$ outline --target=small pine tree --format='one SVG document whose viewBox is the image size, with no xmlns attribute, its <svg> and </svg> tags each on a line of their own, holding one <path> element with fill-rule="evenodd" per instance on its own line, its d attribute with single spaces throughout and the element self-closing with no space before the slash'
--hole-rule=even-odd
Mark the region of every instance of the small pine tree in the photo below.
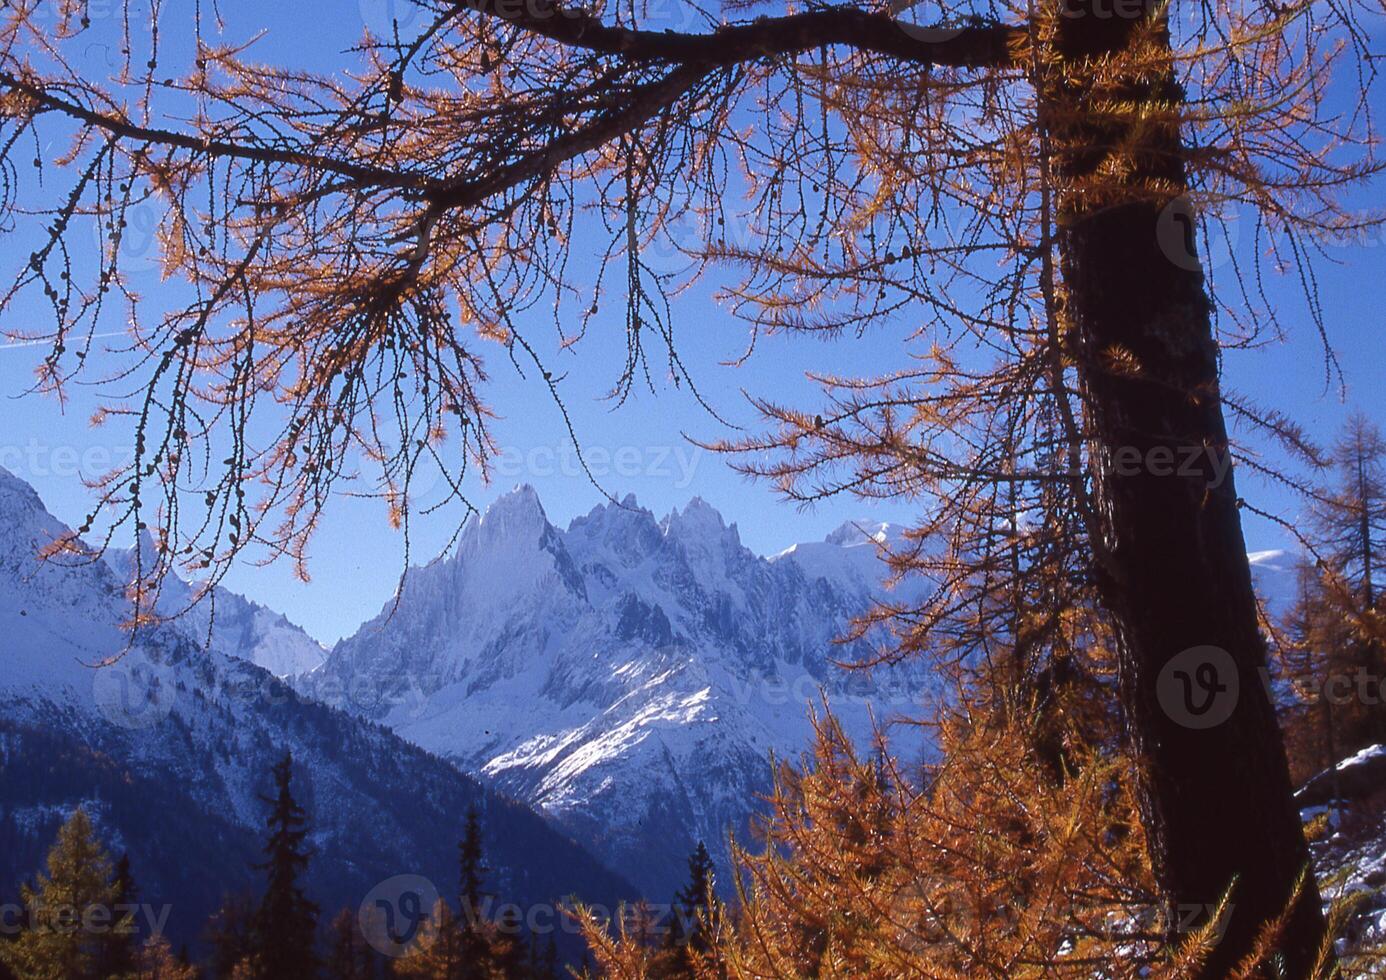
<svg viewBox="0 0 1386 980">
<path fill-rule="evenodd" d="M 273 797 L 261 797 L 272 808 L 266 824 L 270 834 L 265 850 L 268 860 L 258 868 L 267 872 L 267 886 L 255 919 L 255 948 L 260 976 L 268 980 L 298 980 L 312 976 L 316 968 L 314 941 L 318 908 L 306 896 L 300 883 L 311 856 L 305 847 L 307 832 L 306 813 L 291 794 L 292 756 L 288 752 L 272 769 L 276 790 Z"/>
<path fill-rule="evenodd" d="M 666 948 L 659 960 L 661 975 L 670 978 L 692 978 L 696 976 L 696 960 L 710 949 L 708 937 L 713 911 L 713 889 L 715 881 L 715 868 L 703 841 L 699 841 L 688 861 L 689 875 L 688 883 L 674 895 L 671 919 L 666 936 Z"/>
<path fill-rule="evenodd" d="M 133 878 L 128 854 L 122 854 L 116 865 L 113 884 L 114 888 L 113 921 L 110 930 L 101 935 L 97 970 L 100 977 L 121 977 L 134 973 L 142 957 L 134 909 L 138 901 L 138 889 Z"/>
<path fill-rule="evenodd" d="M 36 886 L 23 886 L 20 897 L 26 912 L 26 926 L 14 942 L 0 944 L 0 959 L 21 980 L 81 980 L 106 976 L 97 972 L 102 946 L 102 931 L 111 925 L 111 909 L 117 893 L 110 858 L 97 838 L 85 812 L 79 807 L 59 830 L 58 836 L 46 859 L 47 875 L 40 874 Z"/>
<path fill-rule="evenodd" d="M 458 975 L 461 980 L 483 980 L 490 977 L 494 965 L 490 938 L 484 919 L 485 877 L 489 871 L 484 862 L 480 820 L 475 807 L 468 809 L 463 837 L 459 844 L 459 903 L 460 967 Z"/>
</svg>

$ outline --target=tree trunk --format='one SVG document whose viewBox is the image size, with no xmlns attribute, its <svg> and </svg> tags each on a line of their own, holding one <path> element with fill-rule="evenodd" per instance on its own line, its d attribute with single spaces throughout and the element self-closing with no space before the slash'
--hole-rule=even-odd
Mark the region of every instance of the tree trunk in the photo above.
<svg viewBox="0 0 1386 980">
<path fill-rule="evenodd" d="M 1114 76 L 1072 69 L 1089 59 L 1121 54 L 1161 7 L 1147 0 L 1138 9 L 1101 0 L 1066 0 L 1055 24 L 1060 62 L 1040 89 L 1059 182 L 1060 255 L 1067 292 L 1063 300 L 1094 448 L 1092 470 L 1099 507 L 1097 546 L 1102 598 L 1119 623 L 1120 695 L 1128 734 L 1140 764 L 1143 816 L 1173 938 L 1205 923 L 1234 880 L 1220 943 L 1202 975 L 1222 979 L 1250 949 L 1262 927 L 1287 910 L 1308 860 L 1275 711 L 1262 678 L 1265 656 L 1230 467 L 1218 384 L 1218 356 L 1200 262 L 1194 252 L 1193 219 L 1178 196 L 1188 184 L 1178 121 L 1160 116 L 1160 108 L 1182 104 L 1183 92 L 1171 75 Z M 1318 892 L 1311 875 L 1280 938 L 1288 978 L 1307 977 L 1324 935 Z M 1106 110 L 1117 99 L 1147 112 Z"/>
</svg>

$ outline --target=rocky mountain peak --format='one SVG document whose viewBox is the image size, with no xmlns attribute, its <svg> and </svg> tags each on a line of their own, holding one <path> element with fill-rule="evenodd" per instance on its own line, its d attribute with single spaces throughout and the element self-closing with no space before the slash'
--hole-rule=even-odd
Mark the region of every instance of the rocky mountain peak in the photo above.
<svg viewBox="0 0 1386 980">
<path fill-rule="evenodd" d="M 505 538 L 524 539 L 535 543 L 550 525 L 536 490 L 530 484 L 521 484 L 499 497 L 486 508 L 479 518 L 474 518 L 471 523 L 489 541 Z"/>
<path fill-rule="evenodd" d="M 695 496 L 680 510 L 676 508 L 665 518 L 663 524 L 667 534 L 685 540 L 697 538 L 708 539 L 720 538 L 729 529 L 720 512 L 714 507 L 700 497 Z M 735 534 L 735 524 L 731 529 Z"/>
<path fill-rule="evenodd" d="M 0 534 L 11 540 L 17 540 L 22 536 L 30 537 L 42 527 L 46 532 L 54 522 L 47 512 L 37 492 L 26 482 L 5 468 L 0 467 Z"/>
<path fill-rule="evenodd" d="M 862 521 L 846 521 L 824 538 L 826 543 L 842 547 L 848 547 L 873 543 L 877 544 L 886 543 L 898 533 L 897 527 L 887 522 Z"/>
</svg>

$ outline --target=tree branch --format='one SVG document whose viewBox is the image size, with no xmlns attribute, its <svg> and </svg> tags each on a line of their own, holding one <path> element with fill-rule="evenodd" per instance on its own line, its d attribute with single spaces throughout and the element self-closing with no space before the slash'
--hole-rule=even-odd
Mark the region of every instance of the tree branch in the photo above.
<svg viewBox="0 0 1386 980">
<path fill-rule="evenodd" d="M 622 106 L 557 139 L 502 169 L 477 180 L 469 180 L 424 193 L 436 210 L 468 207 L 512 188 L 525 180 L 538 176 L 559 163 L 601 146 L 620 135 L 633 130 L 676 102 L 701 81 L 720 69 L 715 65 L 693 64 L 678 67 L 659 80 L 634 90 L 630 99 Z"/>
<path fill-rule="evenodd" d="M 636 127 L 668 107 L 714 71 L 763 57 L 791 54 L 825 45 L 841 45 L 924 64 L 958 67 L 994 67 L 1011 63 L 1011 49 L 1024 32 L 1004 25 L 976 23 L 959 29 L 904 26 L 886 14 L 845 7 L 812 11 L 721 28 L 709 33 L 655 32 L 608 26 L 585 11 L 560 6 L 551 0 L 466 0 L 455 7 L 457 14 L 472 10 L 569 46 L 630 61 L 666 61 L 678 66 L 662 79 L 636 90 L 627 104 L 485 178 L 450 181 L 414 172 L 377 167 L 302 148 L 258 144 L 135 124 L 121 116 L 102 112 L 61 96 L 9 72 L 0 72 L 0 86 L 32 101 L 41 112 L 55 112 L 119 138 L 216 156 L 302 167 L 344 177 L 355 185 L 424 191 L 434 211 L 471 206 Z"/>
<path fill-rule="evenodd" d="M 607 25 L 584 10 L 560 6 L 552 0 L 465 0 L 457 5 L 458 13 L 472 10 L 566 45 L 635 60 L 659 60 L 727 66 L 765 56 L 790 54 L 823 46 L 845 46 L 924 64 L 954 67 L 998 67 L 1012 64 L 1011 47 L 1026 36 L 1022 29 L 975 20 L 963 28 L 906 25 L 888 15 L 844 6 L 770 18 L 760 18 L 748 24 L 722 26 L 710 33 L 635 30 Z"/>
<path fill-rule="evenodd" d="M 106 114 L 53 94 L 8 72 L 0 71 L 0 86 L 33 101 L 43 112 L 56 112 L 121 139 L 193 151 L 219 157 L 229 157 L 263 163 L 278 163 L 315 169 L 347 178 L 362 184 L 386 187 L 420 188 L 432 182 L 427 176 L 360 164 L 301 149 L 239 143 L 161 128 L 136 125 L 123 117 Z"/>
</svg>

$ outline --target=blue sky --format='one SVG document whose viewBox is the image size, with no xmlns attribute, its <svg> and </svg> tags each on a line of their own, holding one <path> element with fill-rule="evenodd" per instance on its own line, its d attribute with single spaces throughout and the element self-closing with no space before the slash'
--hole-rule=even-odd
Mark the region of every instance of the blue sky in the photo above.
<svg viewBox="0 0 1386 980">
<path fill-rule="evenodd" d="M 624 359 L 624 337 L 615 302 L 606 303 L 611 315 L 571 355 L 559 354 L 552 327 L 538 321 L 532 331 L 559 371 L 568 371 L 563 390 L 580 437 L 606 489 L 621 497 L 629 491 L 658 516 L 700 495 L 738 524 L 744 543 L 759 553 L 773 553 L 796 541 L 819 538 L 846 519 L 895 520 L 909 517 L 902 505 L 875 507 L 843 499 L 802 512 L 778 499 L 766 485 L 746 483 L 722 458 L 702 451 L 683 437 L 709 439 L 730 434 L 683 390 L 663 385 L 656 397 L 642 387 L 618 410 L 601 397 L 615 381 Z M 1256 351 L 1229 351 L 1225 364 L 1227 384 L 1260 404 L 1287 412 L 1321 441 L 1331 439 L 1350 408 L 1359 408 L 1386 424 L 1386 336 L 1381 329 L 1386 293 L 1386 239 L 1379 236 L 1352 246 L 1334 246 L 1318 268 L 1326 320 L 1346 376 L 1347 392 L 1325 384 L 1320 344 L 1295 281 L 1273 281 L 1269 289 L 1289 330 L 1289 341 Z M 720 363 L 741 353 L 747 340 L 746 329 L 700 290 L 675 303 L 675 327 L 682 356 L 708 399 L 731 422 L 755 427 L 742 389 L 792 401 L 812 393 L 802 374 L 810 367 L 842 374 L 871 374 L 899 355 L 908 322 L 885 323 L 862 338 L 828 342 L 781 337 L 762 342 L 755 357 L 738 369 Z M 237 567 L 226 584 L 287 614 L 324 642 L 332 642 L 375 614 L 393 592 L 403 561 L 403 541 L 386 523 L 382 503 L 344 499 L 334 504 L 312 550 L 311 584 L 298 583 L 287 565 Z M 51 510 L 76 525 L 90 506 L 79 476 L 94 476 L 129 451 L 129 431 L 90 428 L 86 421 L 99 400 L 91 390 L 78 392 L 65 410 L 50 398 L 16 397 L 29 385 L 40 348 L 0 348 L 0 396 L 5 397 L 0 436 L 0 463 L 36 485 Z M 472 499 L 481 505 L 521 481 L 536 486 L 552 521 L 562 524 L 601 501 L 601 494 L 571 463 L 571 447 L 560 416 L 541 386 L 517 376 L 498 347 L 489 356 L 491 405 L 503 416 L 494 430 L 505 452 L 492 486 L 471 485 Z M 380 23 L 389 0 L 324 5 L 256 2 L 223 7 L 232 38 L 269 27 L 257 51 L 264 60 L 307 59 L 321 69 L 345 64 L 338 53 L 358 39 L 363 22 Z M 133 283 L 155 310 L 174 288 L 160 282 L 149 243 L 140 244 L 138 215 L 128 248 Z M 446 541 L 461 515 L 455 511 L 424 520 L 415 527 L 414 557 L 431 558 Z M 1299 509 L 1296 499 L 1241 472 L 1242 495 L 1294 522 Z M 1274 525 L 1252 518 L 1246 529 L 1252 550 L 1287 546 L 1286 534 Z M 161 17 L 166 44 L 190 21 L 191 0 L 172 0 Z M 110 53 L 96 46 L 87 53 L 95 66 Z"/>
</svg>

